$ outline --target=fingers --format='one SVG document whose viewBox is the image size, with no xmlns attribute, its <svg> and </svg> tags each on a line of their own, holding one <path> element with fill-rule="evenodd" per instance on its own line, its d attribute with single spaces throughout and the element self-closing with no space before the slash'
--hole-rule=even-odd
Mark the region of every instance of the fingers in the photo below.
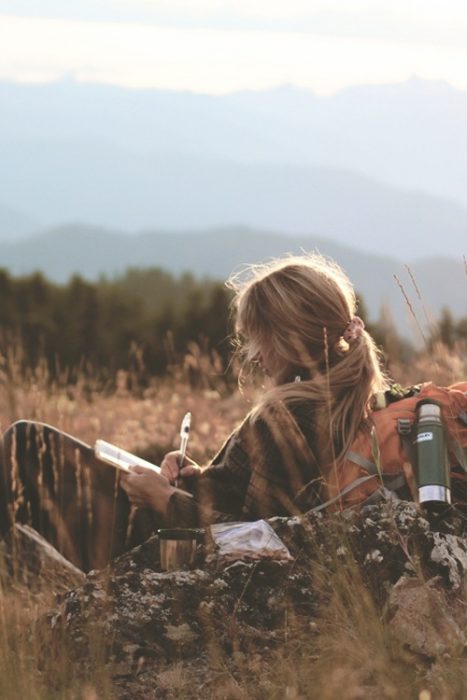
<svg viewBox="0 0 467 700">
<path fill-rule="evenodd" d="M 138 506 L 148 505 L 151 501 L 151 495 L 157 488 L 159 484 L 160 478 L 153 470 L 135 465 L 130 467 L 127 473 L 122 474 L 120 483 L 132 504 Z"/>
<path fill-rule="evenodd" d="M 138 507 L 150 507 L 163 515 L 167 512 L 168 503 L 173 492 L 173 487 L 169 484 L 168 480 L 153 470 L 144 467 L 134 466 L 126 474 L 122 474 L 121 481 L 121 486 L 125 491 L 131 504 Z"/>
<path fill-rule="evenodd" d="M 177 480 L 181 477 L 188 477 L 197 474 L 200 470 L 199 466 L 188 457 L 186 455 L 183 461 L 183 467 L 181 464 L 182 455 L 181 451 L 178 450 L 167 453 L 161 463 L 161 475 L 165 476 L 172 485 L 177 485 Z"/>
<path fill-rule="evenodd" d="M 184 478 L 190 477 L 199 474 L 201 470 L 199 466 L 194 464 L 190 464 L 180 469 L 180 476 Z"/>
<path fill-rule="evenodd" d="M 150 469 L 136 465 L 130 465 L 127 472 L 121 472 L 120 483 L 132 504 L 138 506 L 144 506 L 148 499 L 147 487 L 145 482 L 149 479 L 154 472 Z"/>
<path fill-rule="evenodd" d="M 135 478 L 133 475 L 133 471 L 131 467 L 128 472 L 122 472 L 120 475 L 120 484 L 130 498 L 131 500 L 131 496 L 135 491 Z"/>
<path fill-rule="evenodd" d="M 180 469 L 180 464 L 182 457 L 182 453 L 179 451 L 173 451 L 166 454 L 161 464 L 161 474 L 167 478 L 171 484 L 175 483 L 179 475 Z M 186 457 L 184 462 L 185 464 Z"/>
<path fill-rule="evenodd" d="M 131 465 L 127 468 L 129 473 L 140 474 L 140 475 L 153 471 L 151 469 L 137 465 Z"/>
</svg>

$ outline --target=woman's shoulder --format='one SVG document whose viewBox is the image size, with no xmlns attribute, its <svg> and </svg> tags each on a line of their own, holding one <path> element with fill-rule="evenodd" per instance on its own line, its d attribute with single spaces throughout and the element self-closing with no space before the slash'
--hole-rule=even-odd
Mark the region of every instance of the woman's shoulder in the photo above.
<svg viewBox="0 0 467 700">
<path fill-rule="evenodd" d="M 293 437 L 300 434 L 307 436 L 312 434 L 314 424 L 312 407 L 310 402 L 304 402 L 279 400 L 268 402 L 250 411 L 241 425 L 238 432 L 239 439 L 252 435 L 268 438 L 273 438 L 279 435 Z"/>
</svg>

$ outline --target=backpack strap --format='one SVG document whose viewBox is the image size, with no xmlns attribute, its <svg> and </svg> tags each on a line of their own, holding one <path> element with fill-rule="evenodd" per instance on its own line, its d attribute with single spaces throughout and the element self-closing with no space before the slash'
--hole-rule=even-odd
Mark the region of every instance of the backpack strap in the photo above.
<svg viewBox="0 0 467 700">
<path fill-rule="evenodd" d="M 378 473 L 367 475 L 358 478 L 349 484 L 341 491 L 337 495 L 325 502 L 308 510 L 305 514 L 317 513 L 340 501 L 342 497 L 361 485 L 378 476 Z M 391 475 L 383 475 L 384 487 L 395 493 L 400 489 L 407 485 L 404 474 L 393 474 Z M 368 504 L 374 495 L 373 493 L 368 499 L 358 505 Z M 347 508 L 353 507 L 358 504 L 352 504 L 352 506 L 347 506 Z"/>
<path fill-rule="evenodd" d="M 399 418 L 397 421 L 397 431 L 400 437 L 403 449 L 407 459 L 411 464 L 413 469 L 415 469 L 416 459 L 415 450 L 412 438 L 413 427 L 414 423 L 409 419 L 405 419 Z"/>
<path fill-rule="evenodd" d="M 337 495 L 325 502 L 306 511 L 305 515 L 312 513 L 316 513 L 321 511 L 325 509 L 331 505 L 339 501 L 345 495 L 362 484 L 365 483 L 371 479 L 375 478 L 376 474 L 371 474 L 371 475 L 359 477 L 340 491 Z"/>
<path fill-rule="evenodd" d="M 376 465 L 368 459 L 353 451 L 347 451 L 346 458 L 364 469 L 372 476 L 378 476 L 383 482 L 386 488 L 392 491 L 397 491 L 406 485 L 405 477 L 403 472 L 387 474 L 379 471 Z M 347 486 L 352 486 L 357 485 L 358 479 Z"/>
<path fill-rule="evenodd" d="M 339 501 L 342 497 L 361 485 L 376 477 L 383 481 L 385 487 L 391 491 L 396 492 L 400 489 L 406 486 L 406 482 L 404 473 L 396 474 L 385 474 L 380 472 L 375 464 L 363 456 L 353 451 L 347 451 L 346 458 L 358 465 L 367 471 L 368 475 L 359 477 L 349 484 L 335 496 L 327 501 L 307 511 L 307 513 L 314 513 L 319 512 Z"/>
<path fill-rule="evenodd" d="M 351 450 L 346 453 L 346 459 L 356 464 L 364 469 L 371 475 L 377 475 L 378 471 L 377 467 L 372 461 L 357 453 Z"/>
</svg>

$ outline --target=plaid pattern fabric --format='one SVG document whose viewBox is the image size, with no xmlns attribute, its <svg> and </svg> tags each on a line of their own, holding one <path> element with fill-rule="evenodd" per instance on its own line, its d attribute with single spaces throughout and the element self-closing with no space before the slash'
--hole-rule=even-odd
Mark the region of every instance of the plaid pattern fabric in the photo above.
<svg viewBox="0 0 467 700">
<path fill-rule="evenodd" d="M 117 470 L 110 468 L 95 458 L 93 448 L 51 426 L 36 422 L 20 421 L 9 427 L 0 442 L 0 537 L 6 534 L 15 521 L 30 525 L 70 561 L 85 571 L 106 566 L 111 559 L 147 539 L 153 531 L 164 524 L 150 508 L 131 509 L 127 496 L 117 485 Z"/>
<path fill-rule="evenodd" d="M 168 518 L 170 526 L 193 525 L 201 526 L 220 521 L 251 520 L 279 515 L 293 515 L 307 510 L 320 502 L 322 480 L 313 447 L 314 439 L 311 416 L 302 408 L 293 410 L 279 404 L 262 413 L 261 418 L 255 420 L 249 414 L 240 427 L 231 434 L 213 460 L 198 477 L 192 479 L 187 485 L 190 495 L 178 491 L 172 497 L 169 505 Z"/>
<path fill-rule="evenodd" d="M 91 447 L 51 426 L 36 422 L 18 421 L 7 430 L 0 444 L 0 538 L 17 521 L 30 524 L 65 556 L 82 569 L 101 568 L 112 558 L 146 539 L 155 528 L 164 525 L 150 508 L 131 509 L 126 494 L 116 484 L 117 471 L 97 461 Z M 249 415 L 235 432 L 231 434 L 215 457 L 199 476 L 184 484 L 190 493 L 178 491 L 171 498 L 166 521 L 169 526 L 197 525 L 202 526 L 218 521 L 253 520 L 264 517 L 300 513 L 320 501 L 320 472 L 313 453 L 313 419 L 303 409 L 291 411 L 280 405 L 275 405 L 255 420 Z"/>
</svg>

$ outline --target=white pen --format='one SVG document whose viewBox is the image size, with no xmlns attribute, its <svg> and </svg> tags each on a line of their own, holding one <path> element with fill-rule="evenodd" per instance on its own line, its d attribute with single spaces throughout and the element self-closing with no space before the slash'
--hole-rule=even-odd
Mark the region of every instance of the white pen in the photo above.
<svg viewBox="0 0 467 700">
<path fill-rule="evenodd" d="M 190 430 L 191 424 L 191 412 L 187 412 L 184 416 L 181 423 L 180 432 L 180 440 L 181 438 L 180 449 L 181 454 L 180 461 L 180 468 L 182 468 L 186 453 Z M 175 480 L 175 486 L 178 486 L 178 479 Z"/>
</svg>

